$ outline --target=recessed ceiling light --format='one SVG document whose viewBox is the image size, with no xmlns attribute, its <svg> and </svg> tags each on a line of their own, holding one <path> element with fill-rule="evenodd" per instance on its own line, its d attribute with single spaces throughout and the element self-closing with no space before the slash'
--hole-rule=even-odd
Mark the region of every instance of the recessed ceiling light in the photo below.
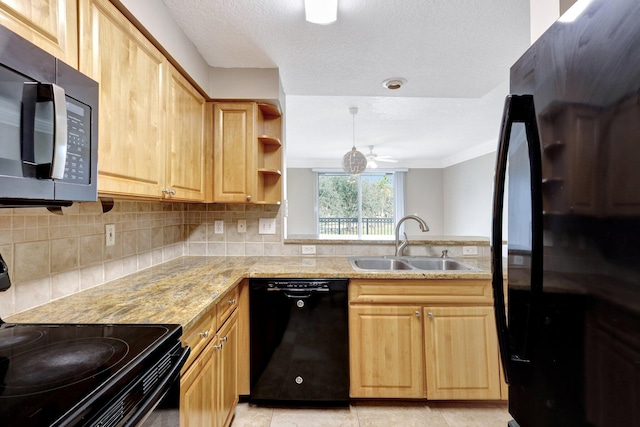
<svg viewBox="0 0 640 427">
<path fill-rule="evenodd" d="M 391 78 L 387 79 L 382 82 L 383 87 L 384 87 L 391 90 L 395 90 L 400 89 L 406 82 L 407 84 L 407 80 L 403 78 L 395 77 L 397 78 Z"/>
<path fill-rule="evenodd" d="M 309 22 L 319 24 L 329 24 L 336 21 L 337 17 L 337 0 L 305 0 L 305 10 L 306 20 Z"/>
</svg>

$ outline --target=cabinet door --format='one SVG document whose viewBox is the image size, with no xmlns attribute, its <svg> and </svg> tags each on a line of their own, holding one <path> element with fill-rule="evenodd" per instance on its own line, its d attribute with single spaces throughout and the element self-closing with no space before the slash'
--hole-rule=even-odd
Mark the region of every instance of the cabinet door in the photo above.
<svg viewBox="0 0 640 427">
<path fill-rule="evenodd" d="M 100 83 L 98 191 L 104 194 L 161 198 L 164 181 L 166 149 L 164 125 L 166 121 L 165 103 L 167 60 L 108 0 L 83 0 L 80 4 L 80 69 Z"/>
<path fill-rule="evenodd" d="M 215 202 L 247 203 L 252 201 L 256 185 L 257 167 L 256 163 L 254 142 L 255 138 L 256 108 L 256 103 L 215 103 L 214 108 L 214 147 L 213 154 L 214 160 L 213 197 Z"/>
<path fill-rule="evenodd" d="M 78 68 L 78 47 L 77 0 L 43 0 L 35 1 L 13 0 L 0 0 L 0 24 L 8 28 L 44 50 L 75 68 Z"/>
<path fill-rule="evenodd" d="M 420 398 L 424 396 L 421 306 L 350 306 L 349 315 L 351 397 L 392 398 Z"/>
<path fill-rule="evenodd" d="M 166 198 L 181 200 L 204 201 L 205 197 L 205 160 L 206 156 L 205 119 L 205 99 L 174 67 L 170 65 L 168 104 L 168 116 L 167 173 L 166 190 L 170 192 L 164 194 Z"/>
<path fill-rule="evenodd" d="M 501 393 L 498 346 L 493 310 L 491 307 L 425 307 L 424 312 L 424 334 L 426 369 L 427 399 L 500 399 Z"/>
<path fill-rule="evenodd" d="M 229 426 L 236 406 L 238 402 L 237 381 L 237 347 L 238 339 L 237 316 L 237 309 L 223 325 L 218 332 L 218 337 L 221 347 L 218 351 L 218 374 L 217 385 L 219 388 L 216 407 L 216 426 L 221 427 Z"/>
<path fill-rule="evenodd" d="M 205 349 L 187 371 L 181 378 L 180 389 L 180 427 L 210 427 L 215 425 L 215 401 L 216 397 L 214 394 L 216 390 L 216 359 L 213 354 L 216 350 L 217 340 L 213 340 Z"/>
</svg>

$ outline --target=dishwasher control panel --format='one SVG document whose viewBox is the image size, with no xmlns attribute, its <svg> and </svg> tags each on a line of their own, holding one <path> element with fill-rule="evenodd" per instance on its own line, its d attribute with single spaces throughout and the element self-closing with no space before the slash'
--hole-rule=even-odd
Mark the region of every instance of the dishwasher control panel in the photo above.
<svg viewBox="0 0 640 427">
<path fill-rule="evenodd" d="M 250 279 L 250 287 L 255 288 L 266 288 L 272 290 L 314 290 L 319 291 L 342 290 L 346 290 L 348 279 Z"/>
</svg>

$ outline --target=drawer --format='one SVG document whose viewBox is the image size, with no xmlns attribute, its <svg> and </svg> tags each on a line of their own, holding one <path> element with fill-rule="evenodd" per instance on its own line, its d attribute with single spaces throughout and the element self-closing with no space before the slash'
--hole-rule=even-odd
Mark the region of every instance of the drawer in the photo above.
<svg viewBox="0 0 640 427">
<path fill-rule="evenodd" d="M 418 303 L 427 304 L 454 303 L 489 305 L 493 305 L 493 298 L 490 280 L 468 279 L 440 279 L 418 280 L 352 279 L 349 286 L 349 303 L 375 303 L 414 304 Z"/>
<path fill-rule="evenodd" d="M 214 306 L 202 319 L 183 334 L 182 339 L 183 345 L 188 345 L 191 350 L 189 357 L 181 372 L 185 372 L 191 364 L 198 356 L 206 346 L 210 342 L 214 339 L 217 330 L 216 317 L 216 310 Z"/>
<path fill-rule="evenodd" d="M 229 317 L 238 305 L 239 297 L 239 288 L 240 287 L 236 286 L 222 297 L 220 301 L 217 305 L 217 325 L 222 326 L 223 324 Z"/>
</svg>

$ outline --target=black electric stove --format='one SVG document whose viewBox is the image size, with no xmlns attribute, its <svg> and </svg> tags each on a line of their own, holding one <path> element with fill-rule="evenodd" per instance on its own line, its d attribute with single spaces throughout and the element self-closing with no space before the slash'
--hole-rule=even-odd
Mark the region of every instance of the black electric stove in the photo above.
<svg viewBox="0 0 640 427">
<path fill-rule="evenodd" d="M 181 329 L 180 325 L 155 325 L 121 324 L 106 325 L 82 324 L 1 324 L 0 329 L 0 426 L 116 426 L 137 425 L 159 400 L 176 378 L 188 354 L 188 348 L 182 348 L 180 343 Z"/>
</svg>

